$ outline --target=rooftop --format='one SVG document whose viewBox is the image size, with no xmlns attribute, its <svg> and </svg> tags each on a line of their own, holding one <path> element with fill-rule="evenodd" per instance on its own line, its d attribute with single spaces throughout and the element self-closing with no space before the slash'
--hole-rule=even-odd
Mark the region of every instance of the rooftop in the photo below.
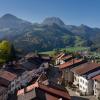
<svg viewBox="0 0 100 100">
<path fill-rule="evenodd" d="M 44 91 L 48 93 L 52 94 L 56 96 L 61 97 L 67 100 L 71 100 L 69 93 L 66 91 L 68 90 L 64 91 L 66 90 L 62 90 L 52 87 L 41 84 L 39 84 L 39 88 Z"/>
<path fill-rule="evenodd" d="M 77 75 L 82 75 L 97 68 L 100 68 L 100 64 L 89 62 L 82 64 L 72 69 L 73 72 L 79 74 Z"/>
<path fill-rule="evenodd" d="M 68 68 L 73 65 L 78 63 L 82 62 L 82 59 L 75 59 L 77 58 L 73 59 L 63 64 L 60 64 L 59 67 L 61 69 Z"/>
<path fill-rule="evenodd" d="M 39 68 L 37 67 L 39 66 L 30 62 L 26 61 L 27 62 L 24 62 L 21 64 L 23 68 L 30 71 L 31 70 Z"/>
<path fill-rule="evenodd" d="M 98 75 L 92 78 L 94 80 L 100 81 L 100 75 Z"/>
<path fill-rule="evenodd" d="M 12 65 L 8 66 L 5 68 L 3 69 L 18 76 L 20 76 L 23 72 L 27 71 L 19 64 L 17 65 Z"/>
<path fill-rule="evenodd" d="M 5 79 L 9 81 L 10 81 L 14 80 L 17 76 L 14 74 L 10 72 L 6 71 L 0 71 L 0 77 Z"/>
</svg>

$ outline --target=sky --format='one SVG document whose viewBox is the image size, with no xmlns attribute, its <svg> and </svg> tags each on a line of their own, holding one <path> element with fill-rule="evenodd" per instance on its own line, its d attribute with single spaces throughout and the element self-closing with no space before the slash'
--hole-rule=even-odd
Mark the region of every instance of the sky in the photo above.
<svg viewBox="0 0 100 100">
<path fill-rule="evenodd" d="M 47 17 L 58 17 L 63 20 L 65 24 L 70 25 L 77 25 L 84 24 L 93 27 L 99 27 L 100 29 L 100 0 L 0 0 L 0 16 L 5 15 L 3 14 L 9 13 L 14 15 L 20 18 L 34 23 L 36 22 L 40 23 Z"/>
</svg>

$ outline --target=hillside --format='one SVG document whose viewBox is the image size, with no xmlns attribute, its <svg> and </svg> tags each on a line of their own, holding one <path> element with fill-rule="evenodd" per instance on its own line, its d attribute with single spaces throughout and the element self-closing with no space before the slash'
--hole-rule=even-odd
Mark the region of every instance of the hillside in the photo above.
<svg viewBox="0 0 100 100">
<path fill-rule="evenodd" d="M 15 16 L 10 14 L 6 14 L 0 18 L 0 38 L 3 39 L 7 39 L 11 41 L 15 46 L 18 49 L 24 52 L 35 51 L 35 50 L 40 51 L 53 50 L 51 49 L 58 48 L 63 48 L 69 46 L 87 46 L 94 47 L 99 50 L 98 48 L 100 47 L 99 43 L 100 39 L 100 29 L 98 28 L 92 28 L 88 26 L 84 25 L 83 24 L 79 26 L 69 25 L 65 25 L 65 24 L 60 18 L 56 17 L 51 17 L 47 18 L 40 24 L 34 24 L 27 21 L 21 19 Z"/>
</svg>

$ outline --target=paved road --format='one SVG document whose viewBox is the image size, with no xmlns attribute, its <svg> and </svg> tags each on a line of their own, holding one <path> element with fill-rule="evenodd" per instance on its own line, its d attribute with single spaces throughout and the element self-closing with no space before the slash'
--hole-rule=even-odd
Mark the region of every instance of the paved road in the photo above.
<svg viewBox="0 0 100 100">
<path fill-rule="evenodd" d="M 75 92 L 68 88 L 67 89 L 72 99 L 73 100 L 98 100 L 93 96 L 78 96 Z"/>
</svg>

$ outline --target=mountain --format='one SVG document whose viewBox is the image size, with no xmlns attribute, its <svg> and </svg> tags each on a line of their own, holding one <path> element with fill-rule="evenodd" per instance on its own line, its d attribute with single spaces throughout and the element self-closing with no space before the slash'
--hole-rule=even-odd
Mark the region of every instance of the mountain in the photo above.
<svg viewBox="0 0 100 100">
<path fill-rule="evenodd" d="M 23 32 L 23 30 L 32 25 L 30 22 L 28 22 L 16 17 L 16 16 L 10 14 L 6 14 L 0 18 L 0 38 L 6 37 L 10 38 L 10 39 L 16 35 L 17 35 Z"/>
<path fill-rule="evenodd" d="M 84 25 L 83 24 L 79 26 L 71 25 L 66 25 L 60 18 L 56 17 L 51 17 L 47 18 L 40 24 L 36 23 L 32 23 L 21 19 L 11 14 L 6 14 L 0 18 L 0 39 L 7 39 L 9 40 L 15 45 L 16 49 L 22 50 L 24 52 L 28 52 L 36 50 L 39 51 L 53 50 L 55 48 L 62 48 L 68 46 L 84 46 L 95 47 L 97 50 L 100 46 L 100 43 L 99 45 L 100 39 L 100 29 L 98 28 L 92 28 L 88 26 Z"/>
<path fill-rule="evenodd" d="M 49 18 L 45 18 L 45 20 L 41 23 L 44 25 L 51 25 L 55 24 L 62 27 L 63 26 L 65 26 L 64 22 L 59 18 L 57 17 L 47 17 Z"/>
<path fill-rule="evenodd" d="M 66 25 L 66 29 L 67 29 L 73 33 L 77 35 L 81 36 L 86 39 L 92 39 L 95 35 L 100 33 L 100 29 L 98 28 L 92 28 L 88 26 L 81 24 L 80 26 L 68 25 Z"/>
<path fill-rule="evenodd" d="M 37 25 L 33 26 L 32 30 L 26 32 L 22 35 L 16 38 L 14 42 L 17 48 L 24 48 L 22 49 L 25 50 L 29 52 L 33 50 L 42 51 L 55 49 L 53 48 L 62 48 L 69 45 L 69 46 L 73 46 L 74 45 L 74 41 L 75 39 L 74 34 L 67 30 L 67 29 L 59 27 L 58 25 L 54 24 L 49 26 L 47 25 Z M 20 47 L 19 46 L 20 43 Z"/>
<path fill-rule="evenodd" d="M 10 14 L 6 14 L 0 18 L 0 29 L 5 28 L 13 28 L 17 29 L 21 27 L 21 28 L 25 28 L 27 26 L 31 24 L 31 23 L 28 22 L 18 18 L 15 16 Z"/>
</svg>

